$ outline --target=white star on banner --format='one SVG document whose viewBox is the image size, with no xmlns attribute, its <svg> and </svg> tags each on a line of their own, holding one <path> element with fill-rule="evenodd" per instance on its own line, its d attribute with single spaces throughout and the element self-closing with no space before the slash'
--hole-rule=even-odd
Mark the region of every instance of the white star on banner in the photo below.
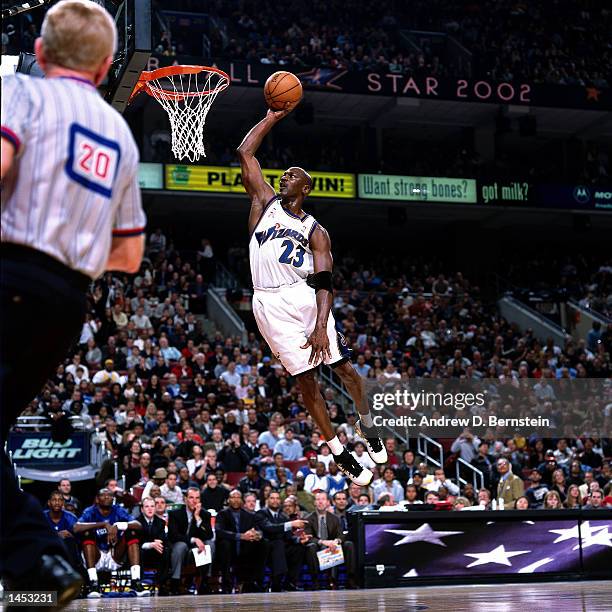
<svg viewBox="0 0 612 612">
<path fill-rule="evenodd" d="M 453 535 L 463 534 L 465 532 L 453 531 L 436 531 L 431 528 L 429 524 L 425 523 L 415 530 L 405 530 L 387 529 L 384 531 L 404 536 L 401 540 L 397 541 L 393 546 L 400 546 L 398 545 L 420 542 L 426 542 L 446 547 L 445 543 L 441 541 L 441 538 Z"/>
<path fill-rule="evenodd" d="M 504 545 L 501 545 L 489 552 L 483 553 L 467 553 L 463 554 L 477 559 L 465 567 L 468 568 L 485 564 L 494 563 L 509 566 L 513 566 L 509 559 L 515 556 L 528 553 L 532 551 L 506 551 Z"/>
<path fill-rule="evenodd" d="M 418 574 L 415 568 L 413 568 L 408 572 L 403 575 L 403 577 L 407 578 L 418 577 Z"/>
<path fill-rule="evenodd" d="M 549 530 L 549 532 L 559 534 L 559 537 L 556 538 L 553 543 L 559 543 L 573 538 L 578 539 L 582 530 L 583 539 L 590 538 L 592 534 L 606 528 L 605 526 L 590 527 L 590 521 L 585 521 L 582 525 L 580 530 L 579 524 L 567 529 L 557 529 Z"/>
<path fill-rule="evenodd" d="M 594 528 L 589 534 L 585 534 L 582 539 L 582 549 L 595 545 L 612 547 L 612 539 L 611 541 L 612 534 L 609 533 L 607 527 L 600 528 L 597 528 L 597 534 Z M 576 545 L 573 550 L 580 548 L 580 545 Z"/>
<path fill-rule="evenodd" d="M 551 557 L 546 557 L 542 559 L 522 568 L 517 572 L 520 574 L 527 574 L 534 573 L 536 569 L 537 569 L 555 560 Z"/>
</svg>

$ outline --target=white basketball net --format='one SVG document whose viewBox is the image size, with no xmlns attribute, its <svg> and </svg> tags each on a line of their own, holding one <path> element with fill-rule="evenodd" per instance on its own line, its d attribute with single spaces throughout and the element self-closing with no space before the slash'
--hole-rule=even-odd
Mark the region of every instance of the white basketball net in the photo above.
<svg viewBox="0 0 612 612">
<path fill-rule="evenodd" d="M 187 158 L 192 162 L 199 160 L 201 156 L 206 156 L 204 145 L 204 128 L 207 115 L 218 93 L 229 85 L 228 79 L 224 75 L 206 69 L 199 73 L 191 74 L 180 74 L 154 79 L 148 82 L 148 88 L 151 94 L 162 106 L 166 111 L 169 117 L 172 131 L 172 150 L 175 158 L 179 160 Z"/>
</svg>

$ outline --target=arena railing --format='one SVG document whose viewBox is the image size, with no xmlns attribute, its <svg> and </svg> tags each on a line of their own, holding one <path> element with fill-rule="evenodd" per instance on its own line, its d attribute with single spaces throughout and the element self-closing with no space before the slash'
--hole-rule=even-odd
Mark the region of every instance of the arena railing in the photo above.
<svg viewBox="0 0 612 612">
<path fill-rule="evenodd" d="M 425 458 L 426 462 L 441 468 L 444 468 L 444 453 L 442 444 L 441 444 L 432 438 L 420 432 L 417 439 L 417 448 L 418 454 Z M 432 451 L 431 455 L 428 448 L 432 445 L 437 451 Z M 432 454 L 435 452 L 437 458 Z"/>
<path fill-rule="evenodd" d="M 216 287 L 211 287 L 206 296 L 206 303 L 208 316 L 226 336 L 234 336 L 239 335 L 243 343 L 246 343 L 248 336 L 245 324 L 236 313 L 227 301 L 225 295 L 226 292 L 224 288 Z"/>
<path fill-rule="evenodd" d="M 330 367 L 326 365 L 322 365 L 320 371 L 322 380 L 335 390 L 340 400 L 339 402 L 345 415 L 351 413 L 355 412 L 352 398 L 340 383 L 336 381 L 336 375 Z M 383 428 L 389 430 L 386 435 L 391 435 L 404 444 L 409 444 L 408 428 L 403 436 L 397 429 Z M 382 409 L 388 416 L 392 418 L 396 416 L 388 406 Z"/>
<path fill-rule="evenodd" d="M 484 488 L 484 476 L 483 472 L 461 458 L 458 458 L 456 462 L 456 481 L 464 485 L 469 483 L 461 474 L 462 470 L 467 470 L 472 472 L 472 483 L 476 492 L 480 489 Z M 478 480 L 480 481 L 480 485 L 478 485 Z"/>
</svg>

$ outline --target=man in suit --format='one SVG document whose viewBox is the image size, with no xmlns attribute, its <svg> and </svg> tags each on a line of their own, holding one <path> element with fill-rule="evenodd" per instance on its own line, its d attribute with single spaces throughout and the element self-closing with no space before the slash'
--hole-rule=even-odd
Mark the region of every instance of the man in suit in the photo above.
<svg viewBox="0 0 612 612">
<path fill-rule="evenodd" d="M 298 591 L 297 582 L 305 551 L 303 546 L 300 542 L 304 533 L 305 519 L 291 519 L 281 509 L 281 501 L 280 494 L 276 491 L 272 491 L 269 495 L 265 509 L 258 510 L 257 514 L 261 519 L 261 527 L 264 535 L 266 547 L 266 564 L 270 566 L 272 574 L 271 587 L 271 592 L 281 592 L 283 584 L 283 577 L 287 575 L 287 590 Z"/>
<path fill-rule="evenodd" d="M 319 587 L 318 577 L 319 567 L 317 552 L 328 548 L 334 550 L 338 545 L 342 547 L 345 565 L 347 569 L 349 588 L 355 588 L 355 554 L 353 542 L 348 540 L 342 530 L 341 520 L 329 510 L 330 503 L 328 494 L 324 491 L 317 491 L 315 495 L 315 511 L 308 515 L 304 533 L 311 536 L 310 540 L 306 545 L 306 558 L 316 591 Z"/>
<path fill-rule="evenodd" d="M 255 591 L 261 591 L 264 565 L 261 561 L 265 556 L 265 545 L 262 539 L 261 518 L 254 513 L 250 512 L 243 508 L 243 498 L 240 490 L 234 488 L 229 495 L 227 508 L 218 513 L 215 524 L 216 538 L 217 561 L 222 573 L 223 593 L 232 593 L 232 578 L 229 570 L 233 569 L 238 581 L 241 585 L 241 593 L 250 588 Z"/>
<path fill-rule="evenodd" d="M 157 582 L 159 589 L 159 595 L 165 595 L 169 594 L 165 584 L 170 564 L 170 546 L 168 536 L 166 532 L 166 524 L 164 520 L 155 514 L 156 508 L 155 502 L 152 498 L 148 497 L 142 500 L 142 512 L 138 519 L 142 526 L 142 530 L 138 533 L 140 541 L 141 555 L 141 564 L 145 567 L 154 567 L 157 571 Z"/>
<path fill-rule="evenodd" d="M 189 560 L 193 560 L 192 549 L 197 547 L 200 551 L 204 550 L 206 540 L 210 540 L 213 536 L 211 525 L 211 515 L 201 507 L 200 490 L 196 487 L 188 487 L 185 496 L 185 507 L 168 512 L 168 521 L 169 539 L 172 545 L 171 560 L 171 593 L 179 593 L 182 566 Z M 199 591 L 200 594 L 207 592 L 207 582 L 205 578 L 207 566 L 199 566 L 199 571 L 201 579 Z"/>
<path fill-rule="evenodd" d="M 497 465 L 497 469 L 500 475 L 500 479 L 497 485 L 497 496 L 498 502 L 503 499 L 504 509 L 513 509 L 515 501 L 520 497 L 524 495 L 524 484 L 522 479 L 518 476 L 512 473 L 512 468 L 510 462 L 504 457 L 498 459 Z"/>
</svg>

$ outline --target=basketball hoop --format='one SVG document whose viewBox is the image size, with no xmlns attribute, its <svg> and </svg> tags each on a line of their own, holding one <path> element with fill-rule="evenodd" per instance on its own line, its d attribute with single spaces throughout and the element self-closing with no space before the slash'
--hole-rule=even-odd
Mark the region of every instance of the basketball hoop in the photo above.
<svg viewBox="0 0 612 612">
<path fill-rule="evenodd" d="M 144 92 L 156 99 L 166 111 L 169 117 L 172 130 L 172 150 L 176 159 L 188 158 L 192 162 L 197 161 L 202 156 L 206 156 L 203 138 L 203 132 L 207 115 L 218 93 L 227 88 L 230 83 L 229 75 L 216 68 L 201 66 L 177 65 L 149 71 L 143 71 L 130 98 L 130 102 L 139 92 Z"/>
</svg>

